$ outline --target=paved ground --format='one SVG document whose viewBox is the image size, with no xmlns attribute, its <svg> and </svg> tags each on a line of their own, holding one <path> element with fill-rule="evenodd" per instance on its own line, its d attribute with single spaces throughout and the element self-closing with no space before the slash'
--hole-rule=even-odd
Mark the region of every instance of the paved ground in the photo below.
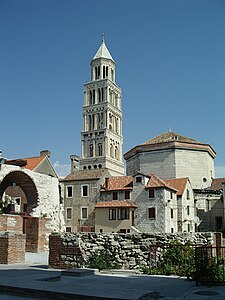
<svg viewBox="0 0 225 300">
<path fill-rule="evenodd" d="M 26 264 L 0 265 L 0 292 L 3 294 L 8 293 L 20 296 L 13 298 L 3 295 L 3 299 L 21 299 L 21 296 L 37 297 L 40 299 L 101 299 L 117 299 L 132 300 L 163 299 L 167 300 L 172 299 L 189 300 L 193 300 L 225 299 L 225 287 L 196 287 L 195 282 L 189 281 L 184 278 L 169 276 L 159 276 L 129 275 L 125 274 L 119 275 L 106 275 L 101 274 L 77 277 L 71 276 L 61 276 L 61 270 L 47 269 L 47 253 L 37 254 L 26 254 Z"/>
</svg>

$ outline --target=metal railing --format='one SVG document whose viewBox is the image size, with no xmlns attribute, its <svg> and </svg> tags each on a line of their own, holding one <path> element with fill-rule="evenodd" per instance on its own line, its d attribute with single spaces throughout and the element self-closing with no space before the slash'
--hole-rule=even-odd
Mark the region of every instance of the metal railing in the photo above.
<svg viewBox="0 0 225 300">
<path fill-rule="evenodd" d="M 200 247 L 196 247 L 195 250 L 195 254 L 196 276 L 196 285 L 199 285 L 200 283 L 204 285 L 225 285 L 225 247 L 216 247 L 206 246 L 202 246 Z"/>
</svg>

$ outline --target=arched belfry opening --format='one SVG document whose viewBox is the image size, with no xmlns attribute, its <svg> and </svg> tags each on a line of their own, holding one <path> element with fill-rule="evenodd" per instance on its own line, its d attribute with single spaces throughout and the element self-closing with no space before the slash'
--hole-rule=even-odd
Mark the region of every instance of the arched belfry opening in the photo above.
<svg viewBox="0 0 225 300">
<path fill-rule="evenodd" d="M 0 207 L 2 207 L 2 211 L 6 213 L 23 213 L 30 214 L 33 208 L 37 207 L 38 203 L 38 194 L 37 189 L 31 177 L 25 173 L 21 171 L 12 171 L 5 176 L 0 185 Z"/>
</svg>

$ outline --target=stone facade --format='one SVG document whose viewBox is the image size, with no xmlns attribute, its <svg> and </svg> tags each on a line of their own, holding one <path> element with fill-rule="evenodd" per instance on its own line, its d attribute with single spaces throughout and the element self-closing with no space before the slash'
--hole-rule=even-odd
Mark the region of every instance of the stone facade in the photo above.
<svg viewBox="0 0 225 300">
<path fill-rule="evenodd" d="M 189 241 L 195 245 L 215 245 L 215 235 L 212 233 L 206 233 L 184 234 L 178 235 L 170 234 L 156 235 L 143 233 L 134 235 L 128 234 L 110 234 L 80 233 L 81 234 L 69 233 L 59 234 L 55 233 L 50 236 L 49 267 L 52 268 L 62 268 L 60 269 L 79 267 L 86 267 L 89 257 L 95 253 L 104 250 L 108 253 L 109 257 L 113 258 L 115 264 L 122 269 L 138 269 L 141 267 L 149 265 L 149 260 L 150 246 L 161 245 L 167 245 L 173 241 L 178 241 L 184 244 Z"/>
<path fill-rule="evenodd" d="M 102 43 L 96 54 L 91 62 L 91 82 L 85 83 L 84 88 L 83 122 L 83 126 L 81 134 L 82 144 L 82 156 L 79 163 L 79 169 L 84 170 L 102 168 L 106 168 L 110 171 L 111 175 L 124 175 L 124 167 L 122 155 L 122 146 L 123 142 L 122 129 L 122 103 L 121 90 L 115 81 L 115 63 L 106 46 L 103 39 Z"/>
<path fill-rule="evenodd" d="M 153 233 L 177 233 L 178 229 L 177 224 L 178 224 L 177 213 L 177 202 L 176 191 L 168 186 L 164 186 L 152 187 L 152 192 L 155 194 L 151 196 L 148 188 L 146 188 L 147 184 L 146 185 L 147 176 L 142 175 L 142 182 L 137 182 L 136 178 L 141 176 L 139 175 L 134 177 L 134 182 L 132 194 L 132 201 L 137 205 L 137 209 L 135 210 L 134 225 L 140 232 Z M 151 215 L 150 209 L 155 209 L 155 216 Z"/>
<path fill-rule="evenodd" d="M 95 205 L 99 198 L 101 185 L 105 182 L 105 178 L 109 176 L 109 171 L 105 169 L 98 169 L 96 170 L 91 170 L 75 171 L 62 180 L 61 183 L 63 186 L 64 194 L 63 198 L 65 214 L 65 218 L 66 230 L 75 232 L 80 231 L 94 231 L 95 221 Z"/>
<path fill-rule="evenodd" d="M 96 205 L 97 214 L 96 215 L 96 232 L 109 232 L 111 226 L 111 232 L 117 232 L 114 225 L 111 215 L 112 208 L 117 209 L 119 204 L 122 208 L 123 202 L 128 200 L 135 205 L 134 211 L 134 215 L 128 218 L 124 232 L 166 233 L 189 232 L 195 232 L 197 220 L 196 213 L 194 206 L 194 196 L 190 181 L 186 178 L 166 180 L 164 181 L 153 174 L 146 174 L 140 173 L 135 176 L 112 177 L 107 179 L 106 183 L 102 187 L 99 201 Z M 99 210 L 105 210 L 105 218 L 103 223 L 103 214 L 98 220 Z M 124 220 L 116 220 L 121 222 L 120 226 L 115 227 L 121 229 Z M 115 215 L 115 221 L 118 215 L 118 211 Z"/>
<path fill-rule="evenodd" d="M 3 163 L 0 170 L 0 194 L 1 200 L 3 195 L 6 188 L 14 183 L 22 188 L 26 194 L 27 198 L 27 210 L 30 215 L 36 217 L 46 217 L 50 218 L 50 225 L 51 231 L 59 231 L 64 229 L 64 219 L 60 219 L 60 208 L 59 189 L 59 185 L 58 178 L 35 172 L 29 170 L 18 166 L 4 165 Z"/>
<path fill-rule="evenodd" d="M 189 177 L 193 189 L 200 189 L 209 187 L 214 176 L 214 159 L 216 154 L 210 145 L 198 142 L 198 141 L 188 138 L 172 132 L 168 132 L 142 144 L 135 147 L 126 153 L 125 153 L 124 157 L 126 161 L 126 173 L 131 176 L 139 172 L 147 173 L 150 172 L 155 174 L 159 177 L 163 179 Z"/>
</svg>

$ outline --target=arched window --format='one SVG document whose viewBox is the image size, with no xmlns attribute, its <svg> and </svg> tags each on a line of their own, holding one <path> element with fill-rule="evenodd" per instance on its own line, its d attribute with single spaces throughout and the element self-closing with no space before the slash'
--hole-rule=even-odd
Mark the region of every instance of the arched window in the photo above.
<svg viewBox="0 0 225 300">
<path fill-rule="evenodd" d="M 111 80 L 114 81 L 114 71 L 115 70 L 111 69 Z"/>
<path fill-rule="evenodd" d="M 118 118 L 115 118 L 115 130 L 117 134 L 118 132 Z"/>
<path fill-rule="evenodd" d="M 105 89 L 101 88 L 101 102 L 105 101 L 104 100 L 104 90 Z"/>
<path fill-rule="evenodd" d="M 91 158 L 92 156 L 93 158 L 93 146 L 92 143 L 89 147 L 89 152 L 91 153 L 89 153 Z"/>
<path fill-rule="evenodd" d="M 96 129 L 95 128 L 95 115 L 93 113 L 92 118 L 92 130 Z"/>
<path fill-rule="evenodd" d="M 98 155 L 101 156 L 103 155 L 102 150 L 102 144 L 98 144 Z"/>
<path fill-rule="evenodd" d="M 92 95 L 92 104 L 95 104 L 95 90 L 93 90 Z"/>
<path fill-rule="evenodd" d="M 110 144 L 110 157 L 112 157 L 113 159 L 114 155 L 114 148 L 112 144 Z"/>
<path fill-rule="evenodd" d="M 98 70 L 97 79 L 100 79 L 100 66 L 98 66 Z"/>
<path fill-rule="evenodd" d="M 98 114 L 98 129 L 102 128 L 101 127 L 101 116 L 102 115 Z"/>
<path fill-rule="evenodd" d="M 95 80 L 99 79 L 98 78 L 98 71 L 96 66 L 95 68 Z"/>
<path fill-rule="evenodd" d="M 118 161 L 118 147 L 116 145 L 115 150 L 115 157 Z"/>
<path fill-rule="evenodd" d="M 106 75 L 105 72 L 105 66 L 103 66 L 103 77 L 104 79 Z"/>
<path fill-rule="evenodd" d="M 98 88 L 98 103 L 102 102 L 101 101 L 101 90 L 102 89 Z"/>
<path fill-rule="evenodd" d="M 108 78 L 108 66 L 106 66 L 106 78 Z"/>
<path fill-rule="evenodd" d="M 89 126 L 88 130 L 91 130 L 92 118 L 90 114 L 89 116 L 89 121 L 88 128 Z"/>
<path fill-rule="evenodd" d="M 92 102 L 92 91 L 90 89 L 89 94 L 89 103 L 91 106 Z"/>
</svg>

